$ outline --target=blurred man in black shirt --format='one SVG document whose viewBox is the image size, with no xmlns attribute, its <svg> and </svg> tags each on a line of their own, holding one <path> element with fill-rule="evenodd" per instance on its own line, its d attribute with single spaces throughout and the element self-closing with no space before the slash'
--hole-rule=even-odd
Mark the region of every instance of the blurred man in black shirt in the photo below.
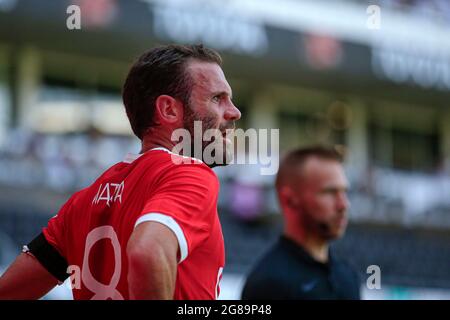
<svg viewBox="0 0 450 320">
<path fill-rule="evenodd" d="M 337 258 L 329 248 L 329 242 L 344 235 L 347 224 L 347 210 L 349 206 L 347 195 L 348 183 L 342 165 L 341 155 L 333 149 L 318 146 L 296 150 L 288 154 L 281 163 L 276 182 L 276 187 L 280 204 L 285 220 L 284 232 L 278 241 L 259 262 L 248 276 L 242 295 L 242 299 L 360 299 L 358 275 L 347 264 Z"/>
</svg>

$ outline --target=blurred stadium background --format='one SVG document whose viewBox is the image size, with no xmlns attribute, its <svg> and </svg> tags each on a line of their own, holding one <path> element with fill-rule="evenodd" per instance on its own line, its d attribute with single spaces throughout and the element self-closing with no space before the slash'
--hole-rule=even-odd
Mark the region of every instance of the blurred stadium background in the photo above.
<svg viewBox="0 0 450 320">
<path fill-rule="evenodd" d="M 59 0 L 0 0 L 0 272 L 12 261 L 22 245 L 36 235 L 72 192 L 86 186 L 107 167 L 122 160 L 126 152 L 139 152 L 139 141 L 131 135 L 120 97 L 121 86 L 130 64 L 137 55 L 157 43 L 203 43 L 220 51 L 225 59 L 224 70 L 234 91 L 235 101 L 242 111 L 241 128 L 280 128 L 280 151 L 315 142 L 333 143 L 347 152 L 346 168 L 351 184 L 350 226 L 345 237 L 333 244 L 336 250 L 349 259 L 361 275 L 361 288 L 364 299 L 450 299 L 450 0 L 335 1 L 265 0 L 229 0 L 225 1 L 187 0 Z M 221 180 L 220 209 L 226 245 L 227 262 L 222 283 L 221 299 L 237 299 L 249 268 L 277 237 L 282 225 L 273 186 L 273 176 L 260 176 L 258 166 L 239 166 L 216 169 Z M 69 30 L 66 25 L 67 7 L 72 4 L 81 7 L 81 30 Z M 381 290 L 369 290 L 366 285 L 368 265 L 378 265 L 381 269 Z M 62 286 L 49 293 L 47 299 L 71 299 L 70 290 Z M 368 5 L 378 5 L 381 10 L 377 20 L 376 9 Z"/>
</svg>

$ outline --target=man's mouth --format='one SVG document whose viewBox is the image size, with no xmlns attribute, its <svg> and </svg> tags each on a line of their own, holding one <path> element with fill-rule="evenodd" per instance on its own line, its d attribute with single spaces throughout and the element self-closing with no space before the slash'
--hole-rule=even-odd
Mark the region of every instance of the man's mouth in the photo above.
<svg viewBox="0 0 450 320">
<path fill-rule="evenodd" d="M 231 139 L 234 133 L 234 128 L 229 128 L 221 131 L 223 139 L 226 141 L 231 143 Z"/>
<path fill-rule="evenodd" d="M 337 221 L 338 222 L 338 226 L 342 228 L 342 227 L 346 226 L 347 222 L 347 218 L 342 218 Z"/>
</svg>

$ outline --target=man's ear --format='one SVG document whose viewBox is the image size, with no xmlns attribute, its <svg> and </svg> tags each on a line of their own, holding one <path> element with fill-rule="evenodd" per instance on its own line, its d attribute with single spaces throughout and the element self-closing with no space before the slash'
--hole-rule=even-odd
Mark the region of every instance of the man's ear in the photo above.
<svg viewBox="0 0 450 320">
<path fill-rule="evenodd" d="M 155 102 L 155 115 L 157 120 L 162 123 L 179 125 L 178 124 L 182 123 L 183 119 L 183 106 L 182 102 L 168 95 L 159 95 Z"/>
<path fill-rule="evenodd" d="M 280 203 L 283 208 L 287 208 L 291 210 L 296 209 L 298 205 L 297 200 L 291 187 L 285 185 L 281 187 L 279 193 Z"/>
</svg>

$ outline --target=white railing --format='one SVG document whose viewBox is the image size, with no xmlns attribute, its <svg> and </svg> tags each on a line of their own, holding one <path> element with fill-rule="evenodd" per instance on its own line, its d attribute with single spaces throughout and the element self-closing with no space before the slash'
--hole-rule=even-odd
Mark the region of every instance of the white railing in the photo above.
<svg viewBox="0 0 450 320">
<path fill-rule="evenodd" d="M 439 175 L 423 174 L 415 172 L 404 172 L 388 169 L 376 168 L 373 172 L 373 187 L 376 195 L 387 199 L 400 201 L 407 214 L 414 215 L 419 215 L 424 214 L 434 209 L 443 207 L 450 208 L 450 177 L 446 175 Z"/>
</svg>

